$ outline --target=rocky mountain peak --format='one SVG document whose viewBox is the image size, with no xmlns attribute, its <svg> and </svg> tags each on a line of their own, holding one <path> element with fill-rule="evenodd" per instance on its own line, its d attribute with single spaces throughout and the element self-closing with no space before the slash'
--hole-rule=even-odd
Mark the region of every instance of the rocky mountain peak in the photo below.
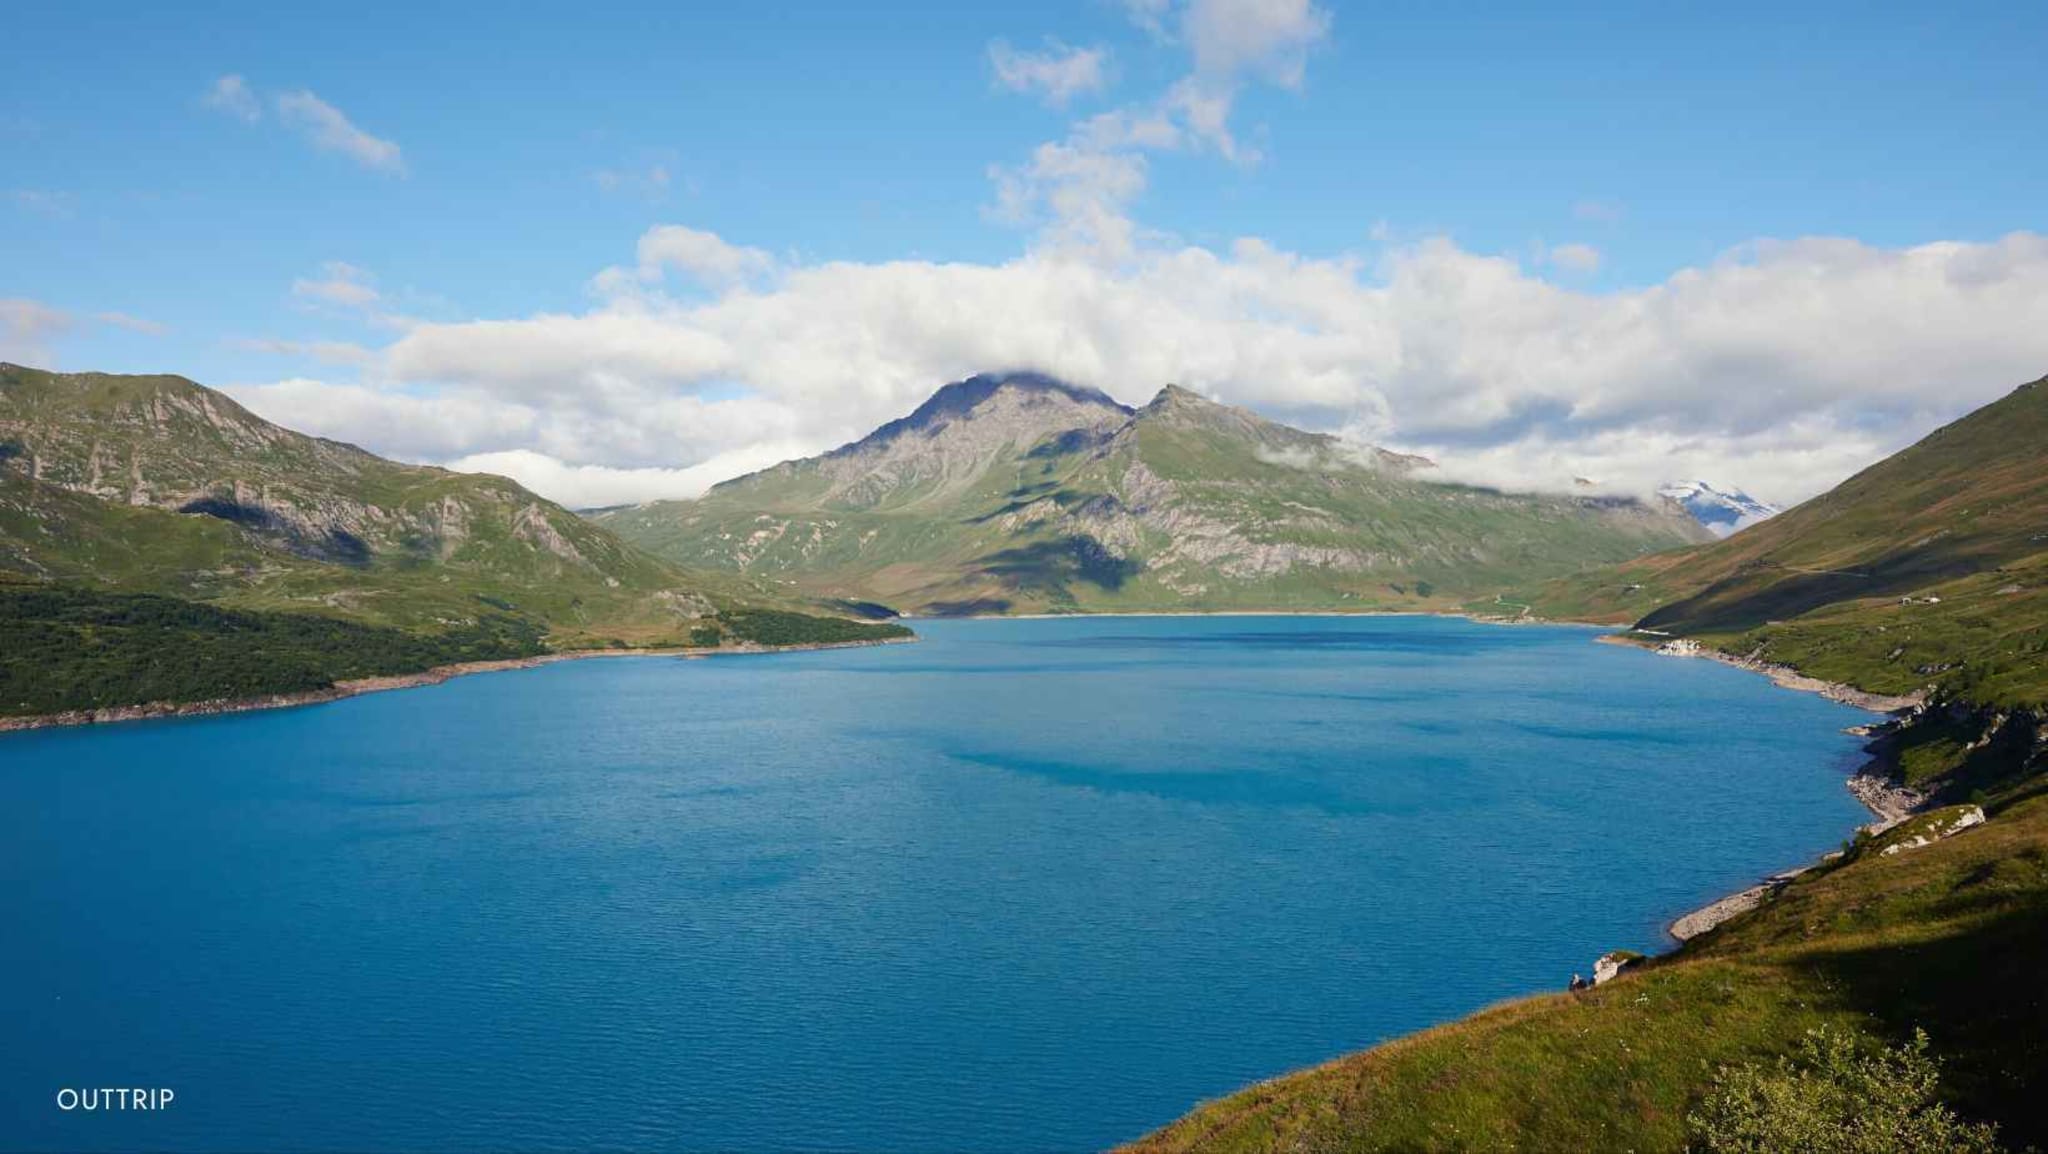
<svg viewBox="0 0 2048 1154">
<path fill-rule="evenodd" d="M 833 455 L 880 448 L 914 432 L 931 436 L 956 423 L 999 415 L 1009 417 L 1028 412 L 1067 427 L 1096 422 L 1095 418 L 1070 419 L 1073 410 L 1110 412 L 1122 420 L 1133 412 L 1097 389 L 1075 385 L 1039 372 L 1020 371 L 980 374 L 943 386 L 908 416 L 888 422 L 859 441 L 836 451 Z"/>
<path fill-rule="evenodd" d="M 1659 489 L 1658 496 L 1677 504 L 1718 537 L 1723 537 L 1782 512 L 1779 507 L 1755 498 L 1740 490 L 1720 488 L 1707 481 L 1697 479 L 1668 483 Z"/>
<path fill-rule="evenodd" d="M 1144 407 L 1148 410 L 1222 408 L 1226 407 L 1198 393 L 1173 383 L 1169 383 L 1160 389 L 1151 402 Z"/>
</svg>

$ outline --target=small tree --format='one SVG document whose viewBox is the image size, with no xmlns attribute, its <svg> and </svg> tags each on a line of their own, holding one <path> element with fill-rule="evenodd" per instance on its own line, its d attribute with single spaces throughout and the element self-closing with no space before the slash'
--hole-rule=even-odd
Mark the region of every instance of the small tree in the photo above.
<svg viewBox="0 0 2048 1154">
<path fill-rule="evenodd" d="M 1854 1032 L 1824 1027 L 1807 1032 L 1796 1055 L 1721 1070 L 1709 1095 L 1687 1121 L 1697 1150 L 1714 1154 L 1771 1154 L 1790 1150 L 1808 1154 L 1997 1154 L 1996 1126 L 1963 1121 L 1935 1098 L 1939 1071 L 1924 1032 L 1916 1029 L 1911 1044 L 1894 1048 L 1863 1041 Z"/>
</svg>

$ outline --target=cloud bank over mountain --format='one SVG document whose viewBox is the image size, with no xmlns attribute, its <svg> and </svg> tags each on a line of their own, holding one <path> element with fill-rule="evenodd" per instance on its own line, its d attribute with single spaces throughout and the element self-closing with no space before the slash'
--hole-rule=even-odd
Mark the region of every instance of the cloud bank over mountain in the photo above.
<svg viewBox="0 0 2048 1154">
<path fill-rule="evenodd" d="M 1644 492 L 1677 475 L 1725 476 L 1778 503 L 1799 500 L 2048 365 L 2048 236 L 2019 232 L 1994 241 L 1881 248 L 1838 237 L 1756 242 L 1650 286 L 1598 294 L 1565 287 L 1511 257 L 1472 253 L 1445 238 L 1327 257 L 1290 253 L 1250 237 L 1221 252 L 1190 244 L 1154 243 L 1115 263 L 1038 250 L 998 265 L 909 261 L 783 265 L 745 260 L 749 279 L 670 277 L 660 261 L 581 312 L 414 326 L 380 351 L 360 383 L 295 380 L 234 390 L 267 417 L 427 460 L 522 449 L 565 465 L 655 471 L 642 497 L 684 495 L 717 477 L 696 465 L 760 460 L 767 445 L 815 452 L 913 409 L 937 384 L 990 368 L 1035 367 L 1140 403 L 1167 380 L 1298 423 L 1437 456 L 1458 477 L 1513 487 L 1561 488 L 1577 477 Z M 689 229 L 697 254 L 754 251 Z M 655 228 L 637 256 L 681 233 Z"/>
<path fill-rule="evenodd" d="M 488 465 L 574 505 L 691 495 L 725 475 L 849 441 L 913 408 L 941 383 L 982 371 L 1037 368 L 1138 404 L 1170 381 L 1298 425 L 1436 457 L 1445 477 L 1507 488 L 1648 493 L 1678 476 L 1720 477 L 1783 505 L 1810 495 L 2048 366 L 2048 238 L 2036 233 L 1885 248 L 1842 236 L 1755 240 L 1652 284 L 1594 285 L 1602 250 L 1570 236 L 1517 255 L 1474 252 L 1445 235 L 1391 242 L 1362 215 L 1353 249 L 1293 252 L 1258 237 L 1195 244 L 1148 227 L 1134 215 L 1157 155 L 1201 156 L 1243 169 L 1266 162 L 1232 123 L 1250 88 L 1300 92 L 1337 23 L 1312 0 L 1124 0 L 1129 17 L 1174 67 L 1152 91 L 1074 111 L 1061 134 L 991 169 L 991 219 L 1023 229 L 1018 256 L 1001 262 L 803 260 L 764 237 L 726 237 L 698 222 L 660 223 L 593 260 L 588 308 L 442 324 L 385 316 L 393 337 L 379 350 L 334 344 L 325 362 L 361 366 L 354 381 L 295 379 L 231 390 L 268 417 L 418 459 Z M 991 46 L 997 85 L 1062 108 L 1108 91 L 1107 56 L 1048 38 L 1043 52 Z M 294 289 L 347 309 L 382 308 L 368 271 L 334 264 L 326 278 Z M 1620 218 L 1619 207 L 1588 199 L 1574 215 L 1593 226 Z M 240 88 L 215 93 L 223 110 L 242 108 Z"/>
</svg>

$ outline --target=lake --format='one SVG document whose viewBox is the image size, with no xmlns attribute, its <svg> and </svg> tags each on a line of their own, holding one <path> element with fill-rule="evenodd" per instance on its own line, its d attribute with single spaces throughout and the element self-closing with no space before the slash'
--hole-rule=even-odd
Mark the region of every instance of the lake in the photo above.
<svg viewBox="0 0 2048 1154">
<path fill-rule="evenodd" d="M 1722 665 L 1594 643 L 1592 631 L 1423 618 L 1217 617 L 918 622 L 920 644 L 745 657 L 576 661 L 290 710 L 0 736 L 0 1148 L 1074 1150 L 1136 1137 L 1209 1097 L 1521 994 L 1558 989 L 1608 948 L 1662 949 L 1671 917 L 1837 845 L 1865 815 L 1842 786 L 1861 744 L 1841 731 L 1869 716 Z M 59 1111 L 60 1088 L 171 1087 L 175 1105 L 156 1114 Z"/>
</svg>

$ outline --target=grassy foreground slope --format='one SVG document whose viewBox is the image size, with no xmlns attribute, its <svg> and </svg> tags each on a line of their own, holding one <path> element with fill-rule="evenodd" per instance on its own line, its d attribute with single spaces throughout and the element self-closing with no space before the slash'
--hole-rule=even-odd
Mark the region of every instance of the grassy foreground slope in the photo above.
<svg viewBox="0 0 2048 1154">
<path fill-rule="evenodd" d="M 1798 878 L 1774 901 L 1667 956 L 1589 991 L 1522 1000 L 1247 1090 L 1203 1107 L 1133 1146 L 1141 1151 L 1681 1150 L 1689 1143 L 1685 1117 L 1713 1087 L 1716 1070 L 1790 1052 L 1805 1032 L 1825 1023 L 1893 1042 L 1925 1028 L 1946 1067 L 1941 1096 L 1965 1116 L 1996 1121 L 2012 1147 L 2048 1142 L 2048 1118 L 2036 1101 L 2048 1078 L 2048 953 L 2048 792 L 2039 774 L 1990 801 L 1988 824 L 1925 847 L 1888 855 L 1882 850 L 1911 836 L 1904 827 L 1859 845 L 1848 859 Z"/>
<path fill-rule="evenodd" d="M 1719 543 L 1650 557 L 1547 585 L 1530 599 L 1540 614 L 1628 622 L 1884 694 L 1929 688 L 1929 703 L 1893 726 L 1874 747 L 1934 808 L 1798 877 L 1757 908 L 1594 990 L 1524 999 L 1209 1103 L 1136 1145 L 1139 1150 L 1682 1150 L 1701 1141 L 1686 1121 L 1715 1091 L 1723 1068 L 1753 1068 L 1792 1053 L 1810 1030 L 1823 1025 L 1890 1045 L 1924 1028 L 1944 1065 L 1939 1097 L 1965 1117 L 1998 1123 L 2008 1147 L 2048 1146 L 2048 893 L 2048 381 L 2027 385 L 1803 505 Z M 1989 821 L 1921 845 L 1978 804 Z"/>
<path fill-rule="evenodd" d="M 180 377 L 53 373 L 0 363 L 0 641 L 0 715 L 298 691 L 365 674 L 405 673 L 452 661 L 521 657 L 547 650 L 880 640 L 906 632 L 822 615 L 733 575 L 685 573 L 507 479 L 404 464 L 265 422 L 223 395 Z"/>
</svg>

